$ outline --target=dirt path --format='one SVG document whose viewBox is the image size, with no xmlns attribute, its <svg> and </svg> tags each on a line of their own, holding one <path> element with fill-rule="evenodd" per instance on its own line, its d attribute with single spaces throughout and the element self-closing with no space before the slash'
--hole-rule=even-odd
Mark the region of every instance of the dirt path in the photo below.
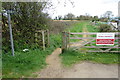
<svg viewBox="0 0 120 80">
<path fill-rule="evenodd" d="M 61 52 L 61 48 L 57 48 L 51 55 L 46 58 L 46 63 L 49 65 L 39 73 L 38 78 L 40 77 L 41 78 L 58 78 L 62 77 L 61 72 L 62 72 L 62 68 L 61 61 L 59 57 L 59 56 Z"/>
<path fill-rule="evenodd" d="M 46 58 L 46 62 L 48 65 L 46 68 L 37 73 L 38 75 L 37 79 L 38 78 L 118 78 L 118 67 L 117 63 L 116 65 L 108 65 L 95 63 L 91 62 L 87 62 L 87 61 L 77 64 L 76 64 L 73 66 L 69 68 L 66 68 L 62 66 L 60 57 L 59 56 L 61 53 L 61 48 L 57 48 L 53 53 Z M 86 27 L 82 30 L 85 32 L 87 32 L 87 28 Z M 72 46 L 79 46 L 82 44 L 77 45 L 73 44 Z M 83 37 L 87 37 L 87 35 L 83 35 Z"/>
</svg>

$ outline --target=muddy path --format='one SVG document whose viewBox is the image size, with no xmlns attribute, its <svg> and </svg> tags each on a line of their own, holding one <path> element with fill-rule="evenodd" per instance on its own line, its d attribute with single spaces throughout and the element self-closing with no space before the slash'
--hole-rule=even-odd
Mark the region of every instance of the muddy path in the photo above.
<svg viewBox="0 0 120 80">
<path fill-rule="evenodd" d="M 59 56 L 61 53 L 61 48 L 56 48 L 58 49 L 54 50 L 54 52 L 46 58 L 46 63 L 48 64 L 46 68 L 43 69 L 39 72 L 37 72 L 38 76 L 37 78 L 118 78 L 118 65 L 116 64 L 112 65 L 114 64 L 111 65 L 101 64 L 85 61 L 84 61 L 80 63 L 78 63 L 68 68 L 63 66 L 61 62 L 61 58 Z M 79 46 L 82 44 L 73 44 L 70 46 Z M 84 27 L 83 30 L 84 32 L 88 32 L 86 27 Z M 83 35 L 83 37 L 87 37 L 87 35 Z M 78 42 L 81 43 L 81 42 L 82 41 Z"/>
</svg>

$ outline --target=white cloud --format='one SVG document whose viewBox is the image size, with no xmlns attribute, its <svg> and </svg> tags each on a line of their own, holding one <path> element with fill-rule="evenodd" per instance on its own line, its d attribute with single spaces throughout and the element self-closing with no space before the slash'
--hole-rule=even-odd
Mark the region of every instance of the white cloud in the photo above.
<svg viewBox="0 0 120 80">
<path fill-rule="evenodd" d="M 52 9 L 47 12 L 54 18 L 56 16 L 61 15 L 63 16 L 68 13 L 72 13 L 77 16 L 81 15 L 85 15 L 83 14 L 87 13 L 93 16 L 97 15 L 99 16 L 103 14 L 107 11 L 112 11 L 115 16 L 117 16 L 118 12 L 118 1 L 120 0 L 70 0 L 73 1 L 74 3 L 74 5 L 71 5 L 70 1 L 69 3 L 69 0 L 66 0 L 66 8 L 65 5 L 64 7 L 65 3 L 64 4 L 65 0 L 51 0 L 54 6 L 52 6 L 57 8 L 53 9 Z M 75 4 L 75 8 L 74 6 Z M 61 3 L 58 3 L 59 2 Z"/>
</svg>

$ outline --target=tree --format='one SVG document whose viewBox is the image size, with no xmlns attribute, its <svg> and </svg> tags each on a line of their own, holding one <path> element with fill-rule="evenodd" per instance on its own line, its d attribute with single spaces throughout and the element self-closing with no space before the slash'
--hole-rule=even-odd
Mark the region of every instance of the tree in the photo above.
<svg viewBox="0 0 120 80">
<path fill-rule="evenodd" d="M 112 11 L 106 11 L 104 15 L 104 17 L 108 18 L 109 20 L 111 18 L 113 14 L 112 15 Z"/>
<path fill-rule="evenodd" d="M 11 13 L 11 18 L 12 22 L 11 20 L 13 30 L 13 34 L 15 46 L 15 49 L 20 48 L 25 48 L 28 46 L 26 45 L 32 46 L 34 43 L 34 35 L 36 30 L 39 29 L 46 29 L 48 28 L 48 24 L 49 18 L 47 12 L 46 14 L 42 12 L 45 8 L 47 3 L 41 2 L 31 2 L 33 3 L 29 2 L 3 2 L 2 5 L 2 9 L 5 10 L 12 10 L 16 13 L 12 14 Z M 3 40 L 2 42 L 4 46 L 3 47 L 4 50 L 9 51 L 8 49 L 10 49 L 9 36 L 9 29 L 7 23 L 8 25 L 7 20 L 7 18 L 6 17 L 2 15 L 2 24 L 3 30 L 2 37 L 3 35 Z M 20 46 L 21 45 L 23 46 Z"/>
<path fill-rule="evenodd" d="M 60 14 L 58 17 L 58 20 L 61 20 L 62 18 L 62 16 Z"/>
<path fill-rule="evenodd" d="M 81 15 L 77 17 L 77 20 L 91 20 L 92 18 L 92 16 L 88 15 L 84 16 L 86 15 Z"/>
<path fill-rule="evenodd" d="M 98 16 L 94 16 L 93 18 L 96 22 L 97 21 L 99 20 Z"/>
<path fill-rule="evenodd" d="M 57 20 L 57 18 L 58 20 L 57 15 L 54 20 Z"/>
<path fill-rule="evenodd" d="M 71 13 L 69 13 L 63 17 L 65 18 L 63 19 L 68 20 L 73 20 L 75 17 L 75 15 Z"/>
</svg>

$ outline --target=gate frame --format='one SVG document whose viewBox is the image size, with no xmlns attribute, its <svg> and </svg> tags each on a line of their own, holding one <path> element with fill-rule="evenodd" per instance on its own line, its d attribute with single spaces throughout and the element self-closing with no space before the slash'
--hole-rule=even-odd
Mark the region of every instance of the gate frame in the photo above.
<svg viewBox="0 0 120 80">
<path fill-rule="evenodd" d="M 86 48 L 96 48 L 101 50 L 99 51 L 87 51 L 90 52 L 116 52 L 114 53 L 119 52 L 120 52 L 120 51 L 109 51 L 114 48 L 118 48 L 119 50 L 120 46 L 119 44 L 120 44 L 119 38 L 120 40 L 120 32 L 89 32 L 85 33 L 81 32 L 80 33 L 66 32 L 62 32 L 62 52 L 64 52 L 64 51 L 69 49 L 70 47 L 70 39 L 82 39 L 80 40 L 89 39 L 93 39 L 91 41 L 87 41 L 86 43 L 79 47 L 77 48 L 83 48 L 81 47 Z M 104 47 L 95 46 L 91 45 L 93 46 L 84 46 L 91 43 L 97 43 L 95 42 L 91 42 L 97 39 L 95 38 L 97 37 L 70 37 L 70 35 L 84 35 L 82 34 L 89 35 L 96 35 L 98 33 L 115 33 L 115 41 L 117 39 L 119 40 L 113 44 L 117 44 L 119 45 L 115 45 L 112 47 L 106 47 L 102 46 Z M 103 48 L 109 48 L 105 50 L 100 49 Z M 117 34 L 118 36 L 117 38 L 116 36 Z M 85 42 L 85 41 L 84 40 L 84 42 Z"/>
</svg>

